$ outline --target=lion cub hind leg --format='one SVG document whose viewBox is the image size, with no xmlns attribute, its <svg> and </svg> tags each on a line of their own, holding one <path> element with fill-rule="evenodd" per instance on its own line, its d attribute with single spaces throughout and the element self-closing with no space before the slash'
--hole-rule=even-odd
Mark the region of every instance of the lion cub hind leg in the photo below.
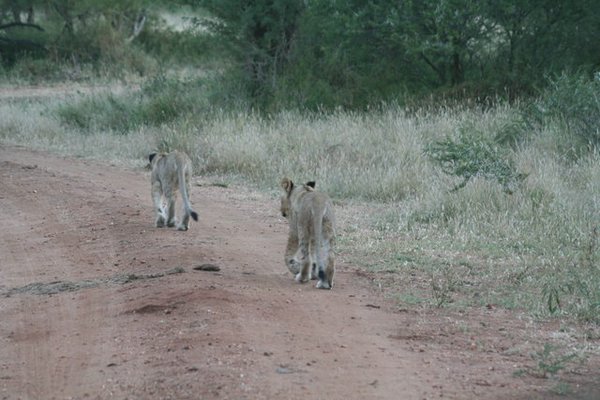
<svg viewBox="0 0 600 400">
<path fill-rule="evenodd" d="M 194 221 L 198 221 L 198 215 L 195 211 L 191 211 L 189 214 L 184 211 L 184 213 L 181 221 L 177 226 L 177 230 L 182 231 L 187 231 L 189 227 L 190 216 Z"/>
<path fill-rule="evenodd" d="M 319 270 L 318 275 L 319 280 L 315 288 L 324 289 L 333 289 L 334 263 L 334 259 L 333 254 L 329 253 L 327 261 L 327 266 L 325 270 L 321 269 Z"/>
<path fill-rule="evenodd" d="M 312 280 L 316 280 L 317 279 L 319 274 L 318 270 L 317 263 L 313 262 L 312 264 L 311 271 L 311 278 Z"/>
<path fill-rule="evenodd" d="M 331 209 L 326 209 L 322 222 L 321 246 L 318 253 L 318 275 L 319 281 L 316 287 L 322 289 L 332 289 L 333 285 L 333 278 L 335 270 L 334 263 L 334 253 L 333 249 L 335 242 L 335 217 Z"/>
<path fill-rule="evenodd" d="M 155 209 L 156 217 L 155 222 L 155 226 L 160 229 L 166 225 L 166 221 L 165 214 L 162 203 L 162 191 L 161 187 L 160 182 L 154 182 L 152 185 L 152 197 Z"/>
<path fill-rule="evenodd" d="M 177 230 L 182 231 L 187 231 L 189 226 L 190 214 L 187 213 L 184 206 L 184 208 L 181 220 L 177 226 Z"/>
<path fill-rule="evenodd" d="M 299 274 L 303 265 L 304 261 L 302 257 L 302 252 L 299 247 L 294 254 L 285 256 L 286 265 L 291 273 L 295 276 Z"/>
<path fill-rule="evenodd" d="M 167 196 L 167 226 L 169 227 L 173 227 L 176 225 L 175 214 L 175 199 L 174 199 L 172 194 L 169 196 Z"/>
<path fill-rule="evenodd" d="M 166 219 L 163 210 L 159 208 L 157 210 L 155 222 L 155 227 L 160 228 L 162 228 L 166 226 Z"/>
<path fill-rule="evenodd" d="M 311 264 L 309 254 L 308 247 L 306 243 L 301 241 L 300 244 L 300 261 L 296 257 L 295 261 L 301 265 L 300 272 L 298 272 L 295 278 L 296 282 L 303 283 L 308 282 L 311 278 Z"/>
<path fill-rule="evenodd" d="M 177 230 L 182 231 L 187 231 L 189 226 L 190 216 L 194 221 L 198 221 L 198 214 L 192 209 L 189 203 L 189 197 L 190 187 L 189 183 L 190 177 L 189 169 L 184 173 L 184 178 L 185 182 L 180 182 L 182 195 L 183 204 L 182 221 L 177 225 Z"/>
</svg>

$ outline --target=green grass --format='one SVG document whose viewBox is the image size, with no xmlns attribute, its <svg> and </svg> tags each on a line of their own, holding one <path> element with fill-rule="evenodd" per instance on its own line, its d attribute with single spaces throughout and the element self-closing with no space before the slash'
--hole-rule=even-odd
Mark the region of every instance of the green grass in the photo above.
<svg viewBox="0 0 600 400">
<path fill-rule="evenodd" d="M 493 304 L 542 316 L 555 315 L 600 323 L 600 152 L 591 147 L 593 136 L 582 132 L 586 124 L 576 124 L 577 152 L 567 154 L 565 147 L 573 133 L 565 130 L 565 116 L 527 121 L 526 105 L 500 105 L 485 111 L 463 108 L 426 110 L 410 113 L 394 106 L 364 113 L 340 111 L 329 113 L 278 112 L 268 116 L 241 108 L 224 110 L 220 101 L 211 101 L 215 88 L 202 81 L 179 81 L 161 78 L 129 90 L 95 92 L 76 96 L 39 99 L 0 100 L 0 143 L 21 145 L 85 157 L 104 159 L 116 164 L 143 167 L 150 151 L 180 149 L 190 154 L 197 172 L 219 182 L 244 183 L 275 197 L 281 177 L 286 175 L 297 181 L 317 180 L 317 187 L 330 193 L 338 206 L 340 229 L 338 252 L 342 260 L 372 270 L 397 302 L 411 306 L 466 307 Z M 431 146 L 446 152 L 443 159 L 435 156 Z M 590 138 L 582 148 L 581 138 Z"/>
</svg>

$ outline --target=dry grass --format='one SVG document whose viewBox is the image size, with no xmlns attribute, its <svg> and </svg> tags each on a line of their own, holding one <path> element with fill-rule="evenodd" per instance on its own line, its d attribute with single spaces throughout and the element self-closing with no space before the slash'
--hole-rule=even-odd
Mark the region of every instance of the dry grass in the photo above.
<svg viewBox="0 0 600 400">
<path fill-rule="evenodd" d="M 503 122 L 512 120 L 520 110 L 503 105 L 487 111 L 449 109 L 409 114 L 395 107 L 370 113 L 337 112 L 329 114 L 306 114 L 289 111 L 267 117 L 251 112 L 228 112 L 204 109 L 185 114 L 167 124 L 155 126 L 141 125 L 125 133 L 97 128 L 79 129 L 67 126 L 58 118 L 56 110 L 71 99 L 58 99 L 39 101 L 26 99 L 0 100 L 0 143 L 20 145 L 91 158 L 102 158 L 112 163 L 137 167 L 145 165 L 145 155 L 154 150 L 182 149 L 190 154 L 199 173 L 219 176 L 221 180 L 243 181 L 274 197 L 278 192 L 278 182 L 284 174 L 298 180 L 316 180 L 318 187 L 329 192 L 336 200 L 339 207 L 341 233 L 339 243 L 340 258 L 369 268 L 381 282 L 387 282 L 400 303 L 460 307 L 487 304 L 500 304 L 509 308 L 525 308 L 538 315 L 547 315 L 549 311 L 596 321 L 600 304 L 600 155 L 593 152 L 576 160 L 565 160 L 557 150 L 556 137 L 563 139 L 557 127 L 546 126 L 530 134 L 529 140 L 507 150 L 517 170 L 528 176 L 510 195 L 498 182 L 485 176 L 473 176 L 461 190 L 451 191 L 463 179 L 445 174 L 425 153 L 426 146 L 437 140 L 455 137 L 466 129 L 492 137 L 498 133 Z"/>
</svg>

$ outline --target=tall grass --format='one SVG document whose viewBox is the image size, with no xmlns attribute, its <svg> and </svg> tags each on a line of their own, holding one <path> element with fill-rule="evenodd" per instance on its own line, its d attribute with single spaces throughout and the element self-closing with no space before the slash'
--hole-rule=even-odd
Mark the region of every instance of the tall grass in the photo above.
<svg viewBox="0 0 600 400">
<path fill-rule="evenodd" d="M 296 179 L 315 179 L 337 197 L 384 201 L 398 200 L 419 191 L 424 183 L 419 175 L 428 174 L 428 164 L 421 150 L 423 143 L 417 132 L 416 121 L 396 114 L 396 110 L 371 116 L 351 113 L 315 114 L 307 116 L 297 112 L 283 112 L 269 118 L 254 114 L 221 115 L 206 125 L 202 134 L 205 170 L 212 172 L 241 174 L 262 187 L 269 186 L 283 175 L 288 175 Z"/>
<path fill-rule="evenodd" d="M 427 110 L 409 113 L 395 106 L 364 112 L 305 113 L 285 110 L 268 116 L 241 108 L 226 111 L 210 100 L 211 88 L 204 85 L 152 81 L 138 90 L 122 94 L 104 93 L 47 102 L 24 100 L 0 101 L 0 143 L 13 143 L 90 157 L 102 157 L 117 163 L 142 166 L 149 151 L 179 149 L 190 153 L 198 173 L 218 175 L 245 182 L 274 195 L 284 174 L 298 181 L 317 180 L 317 187 L 328 192 L 345 207 L 340 207 L 340 253 L 343 258 L 377 271 L 394 272 L 399 276 L 398 301 L 460 306 L 496 303 L 511 308 L 523 308 L 540 315 L 563 314 L 600 323 L 600 153 L 590 140 L 573 155 L 565 158 L 565 117 L 532 120 L 528 106 L 499 105 L 486 111 L 463 108 Z M 594 138 L 582 125 L 577 125 L 577 137 Z M 440 159 L 431 150 L 435 144 L 446 158 Z M 518 177 L 508 191 L 506 179 Z"/>
<path fill-rule="evenodd" d="M 48 150 L 61 154 L 90 158 L 101 159 L 114 164 L 132 166 L 142 166 L 149 147 L 148 140 L 154 133 L 152 129 L 146 128 L 133 131 L 126 135 L 118 135 L 111 131 L 99 129 L 84 132 L 64 126 L 56 116 L 56 106 L 65 100 L 56 99 L 52 100 L 43 98 L 34 100 L 23 99 L 6 101 L 0 99 L 0 143 L 12 145 L 22 145 L 33 149 Z"/>
</svg>

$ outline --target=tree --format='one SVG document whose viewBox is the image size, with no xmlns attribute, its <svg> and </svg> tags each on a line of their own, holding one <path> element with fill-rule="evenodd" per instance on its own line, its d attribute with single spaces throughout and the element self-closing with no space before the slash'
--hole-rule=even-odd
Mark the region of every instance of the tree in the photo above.
<svg viewBox="0 0 600 400">
<path fill-rule="evenodd" d="M 549 76 L 556 75 L 566 70 L 588 69 L 600 66 L 600 44 L 596 39 L 600 34 L 600 14 L 591 11 L 597 8 L 597 2 L 590 0 L 582 0 L 565 2 L 554 0 L 487 0 L 483 11 L 491 33 L 489 47 L 494 51 L 489 54 L 485 72 L 487 79 L 497 79 L 498 83 L 509 87 L 516 85 L 518 89 L 542 85 Z"/>
<path fill-rule="evenodd" d="M 20 54 L 28 54 L 45 51 L 44 43 L 39 38 L 36 32 L 44 32 L 44 30 L 40 25 L 35 23 L 34 12 L 34 6 L 36 2 L 28 0 L 0 0 L 0 62 L 10 65 L 14 63 Z"/>
<path fill-rule="evenodd" d="M 191 3 L 205 7 L 216 19 L 205 21 L 220 37 L 228 42 L 230 49 L 242 63 L 245 79 L 253 96 L 260 96 L 266 92 L 271 92 L 276 88 L 280 74 L 289 60 L 289 56 L 298 26 L 298 21 L 305 8 L 305 3 L 297 0 L 200 0 Z"/>
<path fill-rule="evenodd" d="M 438 86 L 455 86 L 464 82 L 471 66 L 490 39 L 490 32 L 482 3 L 462 0 L 445 0 L 439 1 L 425 0 L 423 1 L 411 1 L 407 10 L 409 17 L 409 33 L 407 37 L 409 51 L 415 56 L 421 58 L 435 73 L 438 79 Z"/>
<path fill-rule="evenodd" d="M 291 62 L 287 72 L 287 79 L 298 87 L 285 93 L 295 92 L 313 107 L 329 106 L 362 107 L 374 102 L 400 97 L 408 91 L 416 91 L 430 83 L 431 75 L 423 72 L 422 61 L 409 56 L 406 45 L 407 23 L 404 3 L 392 0 L 378 1 L 353 0 L 347 1 L 311 0 L 300 20 L 297 37 L 291 56 Z"/>
<path fill-rule="evenodd" d="M 146 20 L 146 9 L 151 4 L 151 0 L 137 0 L 124 2 L 117 0 L 52 0 L 47 3 L 47 11 L 60 20 L 63 26 L 63 32 L 71 35 L 76 33 L 76 31 L 100 20 L 108 22 L 112 28 L 124 34 L 126 37 L 137 36 L 143 27 Z"/>
<path fill-rule="evenodd" d="M 0 0 L 0 24 L 10 22 L 34 24 L 34 6 L 41 2 L 38 1 L 30 0 Z"/>
</svg>

